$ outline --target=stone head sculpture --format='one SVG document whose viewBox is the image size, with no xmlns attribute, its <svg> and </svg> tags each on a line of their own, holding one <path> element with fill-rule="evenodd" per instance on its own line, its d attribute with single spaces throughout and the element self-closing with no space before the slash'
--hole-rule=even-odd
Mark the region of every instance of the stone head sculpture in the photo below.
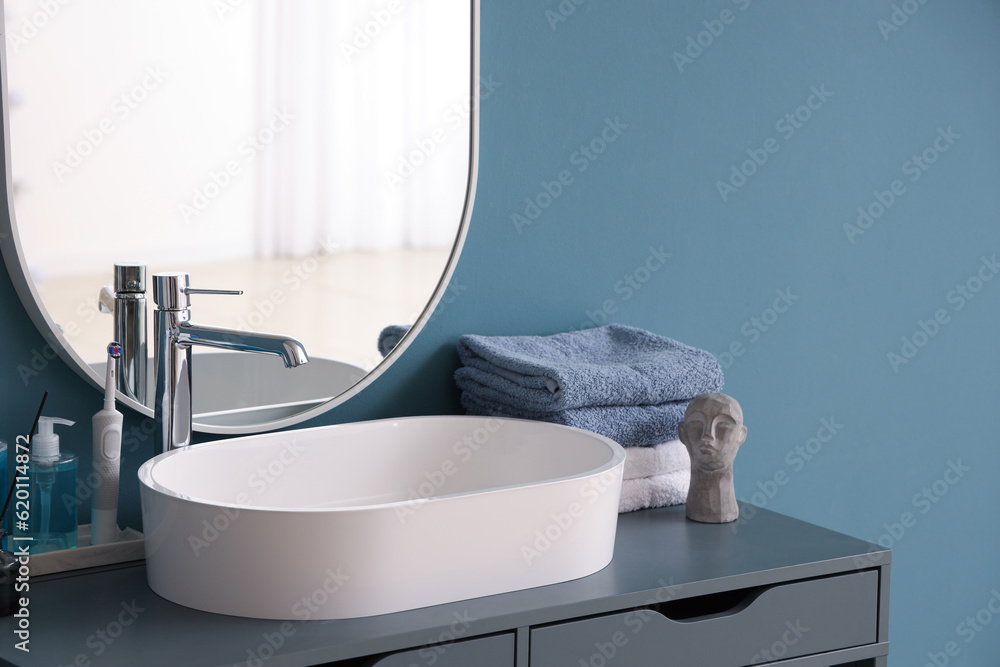
<svg viewBox="0 0 1000 667">
<path fill-rule="evenodd" d="M 742 410 L 738 402 L 730 396 L 719 393 L 709 393 L 696 396 L 689 404 L 679 428 L 679 438 L 688 450 L 691 461 L 691 482 L 687 499 L 686 514 L 689 519 L 709 523 L 725 523 L 738 519 L 739 511 L 735 496 L 732 467 L 738 450 L 745 440 L 748 431 L 743 422 Z"/>
</svg>

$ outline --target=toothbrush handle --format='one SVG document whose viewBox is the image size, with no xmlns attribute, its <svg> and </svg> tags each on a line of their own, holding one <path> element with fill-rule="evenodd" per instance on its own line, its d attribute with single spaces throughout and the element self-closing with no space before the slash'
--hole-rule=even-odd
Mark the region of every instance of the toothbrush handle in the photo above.
<svg viewBox="0 0 1000 667">
<path fill-rule="evenodd" d="M 93 494 L 91 518 L 92 544 L 104 544 L 117 541 L 117 515 L 119 488 L 120 458 L 123 418 L 120 412 L 104 410 L 93 416 L 93 468 L 96 475 L 96 487 Z"/>
</svg>

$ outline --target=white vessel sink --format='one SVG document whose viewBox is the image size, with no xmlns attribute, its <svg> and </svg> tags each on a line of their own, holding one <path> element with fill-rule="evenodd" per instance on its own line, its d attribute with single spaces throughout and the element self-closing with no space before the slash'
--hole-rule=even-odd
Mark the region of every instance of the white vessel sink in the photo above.
<svg viewBox="0 0 1000 667">
<path fill-rule="evenodd" d="M 612 557 L 625 452 L 616 442 L 586 431 L 542 422 L 462 416 L 391 419 L 241 437 L 168 452 L 147 461 L 139 470 L 148 583 L 155 592 L 173 602 L 204 611 L 256 618 L 305 620 L 349 618 L 381 614 L 561 582 L 589 575 L 608 565 Z"/>
<path fill-rule="evenodd" d="M 309 363 L 291 370 L 286 368 L 279 356 L 212 350 L 192 352 L 192 402 L 193 420 L 196 424 L 213 425 L 236 425 L 274 421 L 295 414 L 329 400 L 351 387 L 369 372 L 351 363 L 320 357 L 311 357 Z M 147 369 L 149 405 L 155 395 L 155 369 L 153 359 L 149 358 Z M 89 364 L 101 378 L 105 376 L 105 361 Z"/>
</svg>

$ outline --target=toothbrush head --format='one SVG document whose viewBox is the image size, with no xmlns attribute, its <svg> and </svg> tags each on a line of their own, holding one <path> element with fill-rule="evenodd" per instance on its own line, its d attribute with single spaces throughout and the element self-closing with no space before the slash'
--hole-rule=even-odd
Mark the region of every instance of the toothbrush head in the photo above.
<svg viewBox="0 0 1000 667">
<path fill-rule="evenodd" d="M 115 410 L 115 392 L 117 384 L 118 366 L 118 360 L 122 355 L 122 346 L 116 341 L 112 341 L 107 348 L 109 357 L 106 365 L 105 380 L 105 389 L 104 406 L 105 410 Z"/>
</svg>

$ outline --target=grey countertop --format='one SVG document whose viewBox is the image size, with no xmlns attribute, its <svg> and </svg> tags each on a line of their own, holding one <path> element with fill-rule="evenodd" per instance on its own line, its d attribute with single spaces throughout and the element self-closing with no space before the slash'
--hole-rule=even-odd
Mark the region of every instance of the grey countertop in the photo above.
<svg viewBox="0 0 1000 667">
<path fill-rule="evenodd" d="M 623 514 L 619 518 L 614 560 L 604 569 L 587 577 L 559 584 L 386 615 L 346 620 L 316 621 L 267 621 L 226 616 L 192 610 L 161 599 L 148 588 L 142 561 L 121 568 L 57 575 L 30 582 L 30 654 L 15 649 L 17 618 L 0 618 L 0 664 L 31 666 L 204 666 L 256 664 L 254 656 L 267 656 L 266 667 L 317 664 L 392 651 L 646 605 L 665 598 L 678 599 L 888 564 L 892 553 L 876 545 L 782 515 L 743 504 L 742 521 L 714 526 L 685 520 L 684 505 Z M 294 567 L 294 546 L 290 546 L 288 560 L 274 567 Z"/>
</svg>

